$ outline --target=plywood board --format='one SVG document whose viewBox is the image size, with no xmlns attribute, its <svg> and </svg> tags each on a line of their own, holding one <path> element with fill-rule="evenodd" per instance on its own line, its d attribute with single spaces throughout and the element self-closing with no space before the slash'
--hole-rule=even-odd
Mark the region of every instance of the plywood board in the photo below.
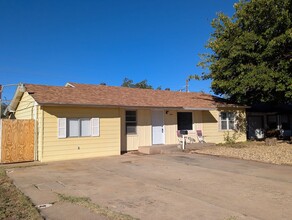
<svg viewBox="0 0 292 220">
<path fill-rule="evenodd" d="M 17 162 L 34 161 L 34 120 L 14 120 L 6 119 L 2 121 L 2 138 L 1 143 L 2 147 L 1 156 L 1 163 L 12 163 Z"/>
</svg>

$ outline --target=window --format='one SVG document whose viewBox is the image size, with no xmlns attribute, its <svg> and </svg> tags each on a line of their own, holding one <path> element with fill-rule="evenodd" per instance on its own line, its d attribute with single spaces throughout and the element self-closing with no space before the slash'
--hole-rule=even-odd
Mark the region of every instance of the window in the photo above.
<svg viewBox="0 0 292 220">
<path fill-rule="evenodd" d="M 68 137 L 86 137 L 91 136 L 91 120 L 89 119 L 83 118 L 81 119 L 68 119 Z"/>
<path fill-rule="evenodd" d="M 178 130 L 192 130 L 192 112 L 178 112 L 177 114 L 177 118 Z"/>
<path fill-rule="evenodd" d="M 231 112 L 221 112 L 220 119 L 221 117 L 221 130 L 228 130 L 235 129 L 235 113 Z"/>
<path fill-rule="evenodd" d="M 75 137 L 84 137 L 95 136 L 99 136 L 99 118 L 67 118 L 58 118 L 58 137 L 60 138 Z"/>
<path fill-rule="evenodd" d="M 137 111 L 126 111 L 126 133 L 129 134 L 136 134 L 137 121 L 136 112 Z"/>
<path fill-rule="evenodd" d="M 71 137 L 76 137 L 80 136 L 80 132 L 79 119 L 68 119 L 68 136 Z"/>
<path fill-rule="evenodd" d="M 85 136 L 91 136 L 91 123 L 90 119 L 80 119 L 80 136 L 84 137 Z"/>
</svg>

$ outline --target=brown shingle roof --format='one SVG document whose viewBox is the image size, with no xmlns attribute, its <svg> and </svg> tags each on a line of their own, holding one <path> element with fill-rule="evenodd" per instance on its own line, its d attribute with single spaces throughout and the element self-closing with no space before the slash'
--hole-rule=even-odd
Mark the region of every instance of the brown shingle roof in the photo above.
<svg viewBox="0 0 292 220">
<path fill-rule="evenodd" d="M 121 87 L 98 85 L 81 84 L 75 83 L 69 83 L 75 87 L 37 85 L 35 84 L 25 84 L 26 90 L 40 105 L 71 105 L 94 106 L 110 106 L 133 107 L 145 107 L 168 108 L 185 108 L 212 109 L 222 105 L 233 107 L 236 105 L 227 104 L 225 100 L 207 94 L 190 92 L 190 93 L 157 90 L 130 88 Z"/>
</svg>

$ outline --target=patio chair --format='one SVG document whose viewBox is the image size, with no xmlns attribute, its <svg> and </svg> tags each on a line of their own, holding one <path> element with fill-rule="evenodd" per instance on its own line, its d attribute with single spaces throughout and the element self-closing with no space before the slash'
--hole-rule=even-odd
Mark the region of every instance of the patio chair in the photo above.
<svg viewBox="0 0 292 220">
<path fill-rule="evenodd" d="M 202 143 L 206 143 L 204 139 L 204 137 L 202 133 L 202 130 L 197 130 L 197 134 L 198 142 Z"/>
</svg>

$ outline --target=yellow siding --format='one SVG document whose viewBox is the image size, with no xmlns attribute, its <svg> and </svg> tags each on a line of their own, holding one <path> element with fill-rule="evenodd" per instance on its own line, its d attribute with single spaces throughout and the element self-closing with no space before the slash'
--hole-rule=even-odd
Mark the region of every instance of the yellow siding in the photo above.
<svg viewBox="0 0 292 220">
<path fill-rule="evenodd" d="M 120 112 L 121 124 L 121 141 L 120 139 L 121 146 L 121 150 L 122 152 L 126 152 L 127 150 L 127 139 L 125 125 L 125 111 L 124 109 L 120 109 L 120 110 L 119 114 Z"/>
<path fill-rule="evenodd" d="M 167 115 L 165 111 L 164 117 L 165 127 L 165 144 L 174 144 L 178 143 L 177 132 L 177 112 L 175 111 L 167 111 Z"/>
<path fill-rule="evenodd" d="M 223 143 L 225 142 L 224 137 L 227 133 L 227 131 L 224 131 L 220 130 L 219 123 L 219 119 L 220 111 L 214 110 L 212 111 L 203 111 L 203 115 L 202 113 L 203 119 L 203 135 L 205 136 L 205 140 L 206 142 L 217 143 Z M 242 132 L 238 137 L 237 142 L 244 141 L 246 141 L 246 136 L 245 132 Z M 231 135 L 235 132 L 233 131 L 229 131 L 229 134 Z M 244 113 L 244 111 L 241 112 Z"/>
<path fill-rule="evenodd" d="M 36 119 L 36 146 L 37 144 L 36 159 L 43 161 L 50 161 L 85 158 L 101 156 L 118 155 L 123 151 L 137 150 L 139 146 L 152 146 L 152 109 L 137 109 L 137 134 L 133 135 L 126 135 L 125 126 L 125 109 L 115 108 L 116 109 L 99 108 L 63 107 L 42 107 L 38 106 L 34 107 L 35 101 L 26 91 L 22 97 L 16 110 L 15 115 L 16 119 Z M 100 137 L 91 137 L 69 138 L 59 139 L 57 135 L 57 118 L 91 118 L 95 117 L 100 118 Z M 219 143 L 224 142 L 224 135 L 226 135 L 226 131 L 221 131 L 219 127 L 219 118 L 220 110 L 215 110 L 211 111 L 193 111 L 193 134 L 195 130 L 202 129 L 206 142 Z M 178 144 L 177 131 L 177 111 L 173 110 L 164 111 L 165 144 Z M 246 141 L 246 136 L 243 132 L 236 141 Z M 245 117 L 245 112 L 243 109 L 242 111 Z M 232 130 L 229 135 L 232 135 Z"/>
<path fill-rule="evenodd" d="M 180 112 L 191 112 L 189 111 L 168 111 L 166 115 L 165 113 L 165 122 L 166 140 L 166 144 L 178 144 L 177 129 L 178 131 L 177 120 L 177 113 Z M 195 131 L 199 129 L 202 129 L 202 111 L 192 111 L 193 125 L 193 130 L 190 130 L 189 132 L 189 136 L 190 136 L 197 140 L 197 137 Z"/>
<path fill-rule="evenodd" d="M 43 107 L 44 111 L 39 114 L 42 118 L 43 113 L 43 145 L 38 147 L 42 149 L 38 152 L 42 154 L 41 161 L 51 161 L 73 159 L 77 159 L 101 156 L 118 155 L 120 154 L 120 126 L 121 128 L 119 113 L 119 109 L 93 108 L 47 107 Z M 61 117 L 70 118 L 91 118 L 96 117 L 100 118 L 100 136 L 98 137 L 61 138 L 58 138 L 57 118 L 63 118 Z"/>
<path fill-rule="evenodd" d="M 152 141 L 152 131 L 151 114 L 151 110 L 138 110 L 137 114 L 138 120 L 138 124 L 137 122 L 138 128 L 137 126 L 137 131 L 139 138 L 138 145 L 141 146 L 147 146 L 151 145 Z"/>
<path fill-rule="evenodd" d="M 228 133 L 225 131 L 221 131 L 219 127 L 219 115 L 220 111 L 215 110 L 213 111 L 193 111 L 193 130 L 188 132 L 195 138 L 196 142 L 197 140 L 196 130 L 202 130 L 205 137 L 206 142 L 213 143 L 224 143 L 224 136 Z M 165 138 L 166 136 L 165 143 L 168 144 L 178 144 L 177 131 L 177 111 L 168 111 L 165 115 Z M 237 141 L 246 141 L 246 136 L 245 131 L 239 134 Z M 234 133 L 233 131 L 229 131 L 230 135 Z M 245 111 L 243 110 L 240 112 L 245 113 Z M 188 110 L 184 112 L 189 112 Z M 183 111 L 178 111 L 181 112 Z"/>
<path fill-rule="evenodd" d="M 43 127 L 44 125 L 43 120 L 44 112 L 42 107 L 38 106 L 37 113 L 37 118 L 36 122 L 38 126 L 37 127 L 37 133 L 38 131 L 37 140 L 37 160 L 41 161 L 42 157 L 43 143 L 43 136 L 44 138 L 43 131 L 44 131 Z"/>
<path fill-rule="evenodd" d="M 204 111 L 194 111 L 193 114 L 193 129 L 194 131 L 198 130 L 202 130 L 203 126 L 203 114 L 202 116 L 203 112 Z"/>
<path fill-rule="evenodd" d="M 122 135 L 121 144 L 123 151 L 137 150 L 139 146 L 152 146 L 152 133 L 151 110 L 147 110 L 137 110 L 137 134 L 133 135 L 126 135 L 125 130 L 125 110 L 120 110 L 120 115 L 122 123 L 122 129 L 121 133 Z M 224 136 L 226 132 L 219 130 L 219 111 L 216 110 L 212 111 L 201 111 L 192 111 L 193 115 L 193 130 L 189 132 L 197 142 L 198 141 L 196 133 L 196 130 L 202 130 L 205 137 L 206 142 L 213 143 L 220 143 L 224 142 Z M 177 131 L 177 111 L 173 110 L 165 111 L 164 112 L 165 142 L 165 144 L 178 144 Z M 245 141 L 246 137 L 245 133 L 241 133 L 237 141 Z M 234 131 L 230 131 L 230 135 L 232 135 Z M 183 111 L 186 112 L 191 112 L 189 111 Z"/>
<path fill-rule="evenodd" d="M 25 92 L 22 97 L 16 109 L 15 114 L 15 118 L 18 119 L 33 119 L 34 117 L 34 106 L 35 100 L 32 98 L 33 97 L 26 92 Z"/>
<path fill-rule="evenodd" d="M 138 149 L 139 146 L 150 146 L 151 144 L 151 127 L 151 110 L 150 110 L 141 109 L 137 110 L 137 134 L 132 134 L 126 135 L 125 128 L 125 110 L 121 110 L 121 117 L 123 122 L 122 131 L 122 141 L 123 151 L 139 150 Z"/>
</svg>

